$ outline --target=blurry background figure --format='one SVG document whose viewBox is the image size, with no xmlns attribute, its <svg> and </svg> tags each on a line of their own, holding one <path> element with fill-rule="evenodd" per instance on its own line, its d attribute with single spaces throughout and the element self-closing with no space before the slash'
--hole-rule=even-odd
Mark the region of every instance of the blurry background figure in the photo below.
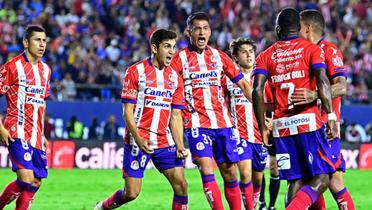
<svg viewBox="0 0 372 210">
<path fill-rule="evenodd" d="M 115 115 L 111 114 L 108 119 L 104 127 L 104 134 L 103 136 L 105 140 L 108 139 L 119 139 L 120 137 L 118 133 L 118 129 L 119 127 L 116 121 L 116 119 Z"/>
<path fill-rule="evenodd" d="M 67 127 L 68 137 L 72 139 L 82 139 L 84 132 L 84 127 L 82 122 L 78 121 L 76 116 L 74 114 L 71 118 L 70 122 L 67 125 Z"/>
<path fill-rule="evenodd" d="M 361 125 L 356 123 L 352 123 L 352 124 L 346 127 L 345 137 L 348 142 L 363 142 L 361 143 L 369 142 L 370 140 L 367 135 L 365 130 Z"/>
<path fill-rule="evenodd" d="M 88 139 L 102 139 L 102 129 L 98 121 L 97 117 L 94 117 L 92 120 L 92 122 L 89 128 L 89 132 Z"/>
<path fill-rule="evenodd" d="M 48 140 L 51 139 L 55 138 L 55 130 L 54 132 L 55 127 L 53 123 L 53 121 L 50 116 L 49 114 L 45 114 L 44 123 L 44 135 Z"/>
</svg>

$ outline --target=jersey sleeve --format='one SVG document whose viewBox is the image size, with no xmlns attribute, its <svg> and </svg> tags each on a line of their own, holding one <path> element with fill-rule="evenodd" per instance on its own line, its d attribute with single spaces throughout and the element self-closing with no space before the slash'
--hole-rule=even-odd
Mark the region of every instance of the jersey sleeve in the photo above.
<svg viewBox="0 0 372 210">
<path fill-rule="evenodd" d="M 184 86 L 183 79 L 179 76 L 177 74 L 178 83 L 177 88 L 173 96 L 172 103 L 172 108 L 179 109 L 184 109 Z"/>
<path fill-rule="evenodd" d="M 264 59 L 264 55 L 262 52 L 256 59 L 255 67 L 252 74 L 252 77 L 258 74 L 262 74 L 266 76 L 267 78 L 269 75 L 267 64 Z"/>
<path fill-rule="evenodd" d="M 6 93 L 10 88 L 13 82 L 12 81 L 12 72 L 10 68 L 8 66 L 4 65 L 0 67 L 0 94 L 2 95 Z"/>
<path fill-rule="evenodd" d="M 327 67 L 327 72 L 328 76 L 332 79 L 336 77 L 341 76 L 347 77 L 346 70 L 345 66 L 344 66 L 342 53 L 337 48 L 333 47 L 327 47 L 325 48 L 324 49 L 325 59 L 325 63 Z"/>
<path fill-rule="evenodd" d="M 311 70 L 314 71 L 321 68 L 326 68 L 325 61 L 324 52 L 320 47 L 316 45 L 312 45 L 311 48 L 309 58 L 309 63 L 311 66 Z"/>
<path fill-rule="evenodd" d="M 224 73 L 233 83 L 236 83 L 240 81 L 244 76 L 239 70 L 238 68 L 230 58 L 226 54 L 221 51 L 219 51 L 223 65 Z"/>
<path fill-rule="evenodd" d="M 136 69 L 132 68 L 128 68 L 125 74 L 123 81 L 123 85 L 121 97 L 122 99 L 122 103 L 131 103 L 135 104 L 137 103 L 138 87 L 138 73 Z"/>
</svg>

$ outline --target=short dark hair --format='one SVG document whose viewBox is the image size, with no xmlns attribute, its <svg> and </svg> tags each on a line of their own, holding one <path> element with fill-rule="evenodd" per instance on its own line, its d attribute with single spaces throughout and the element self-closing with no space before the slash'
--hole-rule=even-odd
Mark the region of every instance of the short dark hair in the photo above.
<svg viewBox="0 0 372 210">
<path fill-rule="evenodd" d="M 25 32 L 23 38 L 27 40 L 30 40 L 31 36 L 32 38 L 33 32 L 42 32 L 46 33 L 45 29 L 40 25 L 28 25 L 25 30 Z"/>
<path fill-rule="evenodd" d="M 323 16 L 320 11 L 313 9 L 309 9 L 301 12 L 300 11 L 300 15 L 301 21 L 302 21 L 309 24 L 312 24 L 320 34 L 322 34 L 324 33 L 325 25 L 325 21 Z"/>
<path fill-rule="evenodd" d="M 256 46 L 253 40 L 245 38 L 241 38 L 242 37 L 232 40 L 229 46 L 229 49 L 232 56 L 236 56 L 242 45 L 246 44 L 251 45 L 255 52 L 256 50 Z"/>
<path fill-rule="evenodd" d="M 299 31 L 300 27 L 300 17 L 298 11 L 292 8 L 284 8 L 284 9 L 280 11 L 277 17 L 276 23 L 280 28 L 281 33 L 287 33 L 290 31 Z"/>
<path fill-rule="evenodd" d="M 177 34 L 173 31 L 164 29 L 158 29 L 151 34 L 150 38 L 150 42 L 151 46 L 153 44 L 157 47 L 159 47 L 160 43 L 166 40 L 175 39 L 177 38 Z"/>
<path fill-rule="evenodd" d="M 197 12 L 193 13 L 187 18 L 186 23 L 188 29 L 192 24 L 192 21 L 195 20 L 206 20 L 208 23 L 209 21 L 210 20 L 208 15 L 206 14 L 208 13 L 202 12 Z"/>
</svg>

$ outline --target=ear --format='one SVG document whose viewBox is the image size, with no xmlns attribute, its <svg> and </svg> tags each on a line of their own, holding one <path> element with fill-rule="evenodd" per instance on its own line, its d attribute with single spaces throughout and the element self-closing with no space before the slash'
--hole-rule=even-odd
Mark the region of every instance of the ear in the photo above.
<svg viewBox="0 0 372 210">
<path fill-rule="evenodd" d="M 157 48 L 155 44 L 151 44 L 151 48 L 152 54 L 156 54 L 158 49 Z"/>
<path fill-rule="evenodd" d="M 27 39 L 24 38 L 22 41 L 24 48 L 28 48 L 28 44 L 29 44 Z"/>
<path fill-rule="evenodd" d="M 275 26 L 275 31 L 278 37 L 280 38 L 281 29 L 282 28 L 278 25 Z"/>
<path fill-rule="evenodd" d="M 238 64 L 239 64 L 238 58 L 234 55 L 232 56 L 234 61 Z"/>
</svg>

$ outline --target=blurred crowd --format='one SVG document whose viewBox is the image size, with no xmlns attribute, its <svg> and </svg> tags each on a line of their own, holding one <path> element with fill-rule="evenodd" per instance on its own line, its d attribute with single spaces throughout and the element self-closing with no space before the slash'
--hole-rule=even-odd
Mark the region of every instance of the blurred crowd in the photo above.
<svg viewBox="0 0 372 210">
<path fill-rule="evenodd" d="M 275 17 L 280 8 L 288 6 L 294 7 L 299 10 L 308 9 L 319 9 L 323 14 L 327 24 L 327 39 L 337 44 L 344 55 L 349 74 L 348 83 L 348 94 L 344 101 L 346 103 L 369 103 L 372 90 L 372 35 L 371 31 L 372 19 L 372 11 L 371 2 L 367 0 L 356 1 L 350 0 L 310 0 L 304 1 L 274 0 L 123 0 L 19 0 L 6 1 L 0 0 L 0 65 L 22 50 L 22 38 L 24 27 L 30 23 L 41 24 L 45 27 L 50 42 L 44 59 L 53 68 L 52 81 L 53 100 L 60 100 L 93 100 L 118 100 L 120 96 L 121 84 L 121 78 L 128 66 L 141 59 L 149 56 L 149 47 L 147 43 L 150 34 L 157 28 L 168 28 L 177 32 L 179 39 L 177 45 L 179 49 L 187 44 L 187 39 L 184 35 L 185 21 L 188 15 L 195 11 L 205 11 L 209 13 L 211 21 L 212 33 L 210 44 L 227 52 L 229 42 L 235 37 L 247 37 L 256 40 L 258 52 L 264 49 L 275 41 L 274 28 Z"/>
</svg>

